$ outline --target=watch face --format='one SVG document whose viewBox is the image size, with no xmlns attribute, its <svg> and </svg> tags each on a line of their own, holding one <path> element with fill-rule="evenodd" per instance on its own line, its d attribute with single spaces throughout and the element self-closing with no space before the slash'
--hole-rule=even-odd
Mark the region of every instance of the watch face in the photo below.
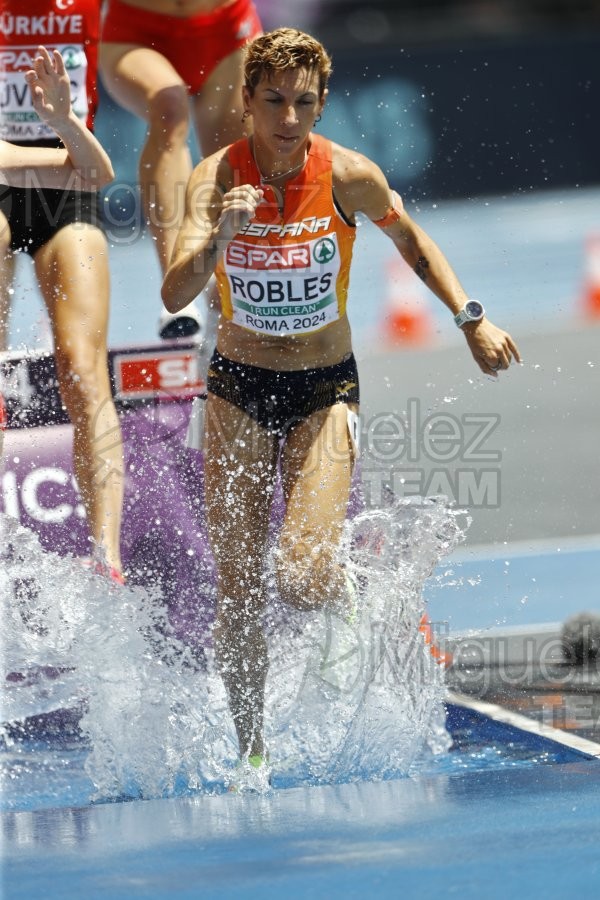
<svg viewBox="0 0 600 900">
<path fill-rule="evenodd" d="M 481 318 L 483 314 L 483 307 L 481 303 L 475 300 L 471 300 L 466 303 L 465 308 L 466 313 L 467 312 L 468 316 L 474 319 Z"/>
</svg>

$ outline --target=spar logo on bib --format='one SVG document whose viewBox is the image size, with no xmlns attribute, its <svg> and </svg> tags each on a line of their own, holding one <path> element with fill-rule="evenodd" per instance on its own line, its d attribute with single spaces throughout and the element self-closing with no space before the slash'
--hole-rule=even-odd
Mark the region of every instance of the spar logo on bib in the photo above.
<svg viewBox="0 0 600 900">
<path fill-rule="evenodd" d="M 71 71 L 81 67 L 81 66 L 85 60 L 81 59 L 80 49 L 73 46 L 67 46 L 62 49 L 62 54 L 66 70 Z"/>
<path fill-rule="evenodd" d="M 226 263 L 230 267 L 248 270 L 277 270 L 310 268 L 310 245 L 306 243 L 275 246 L 247 244 L 240 241 L 231 241 L 226 250 Z"/>
<path fill-rule="evenodd" d="M 323 238 L 315 242 L 313 249 L 313 258 L 320 264 L 325 264 L 330 262 L 336 255 L 336 247 L 334 241 L 329 238 Z"/>
</svg>

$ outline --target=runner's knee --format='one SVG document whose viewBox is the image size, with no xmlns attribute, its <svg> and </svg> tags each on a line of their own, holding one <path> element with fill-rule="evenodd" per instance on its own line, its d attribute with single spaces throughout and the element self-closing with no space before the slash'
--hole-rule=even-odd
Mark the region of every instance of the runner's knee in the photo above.
<svg viewBox="0 0 600 900">
<path fill-rule="evenodd" d="M 299 535 L 282 535 L 275 554 L 275 571 L 279 593 L 283 600 L 296 608 L 308 610 L 316 608 L 331 600 L 336 591 L 339 575 L 339 567 L 336 556 L 337 548 L 325 534 L 316 532 L 305 532 Z"/>
<path fill-rule="evenodd" d="M 3 259 L 8 252 L 9 252 L 11 240 L 11 233 L 10 226 L 7 219 L 4 214 L 0 211 L 0 255 Z"/>
<path fill-rule="evenodd" d="M 183 84 L 169 87 L 158 91 L 149 101 L 148 120 L 151 132 L 156 136 L 162 136 L 165 142 L 185 141 L 187 139 L 189 124 L 189 102 L 187 90 Z"/>
</svg>

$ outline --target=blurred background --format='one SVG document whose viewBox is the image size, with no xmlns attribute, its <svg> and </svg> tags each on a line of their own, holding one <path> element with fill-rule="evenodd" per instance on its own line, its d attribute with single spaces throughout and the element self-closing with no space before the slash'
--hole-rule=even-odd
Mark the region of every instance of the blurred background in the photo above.
<svg viewBox="0 0 600 900">
<path fill-rule="evenodd" d="M 256 0 L 266 29 L 291 23 L 314 33 L 334 55 L 334 70 L 327 113 L 319 129 L 377 159 L 403 195 L 412 198 L 460 198 L 486 194 L 529 192 L 534 189 L 580 185 L 597 181 L 600 85 L 598 81 L 598 43 L 600 32 L 600 2 L 596 0 L 398 0 Z M 135 163 L 144 125 L 121 127 L 121 117 L 103 97 L 98 124 L 99 132 L 111 149 L 121 177 L 135 183 Z"/>
</svg>

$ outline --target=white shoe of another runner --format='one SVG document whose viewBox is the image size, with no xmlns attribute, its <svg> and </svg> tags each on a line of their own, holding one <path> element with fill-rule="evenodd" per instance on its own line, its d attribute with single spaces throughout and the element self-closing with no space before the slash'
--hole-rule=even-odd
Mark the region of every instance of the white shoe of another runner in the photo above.
<svg viewBox="0 0 600 900">
<path fill-rule="evenodd" d="M 180 338 L 199 337 L 204 330 L 204 318 L 199 308 L 193 300 L 192 302 L 175 314 L 171 314 L 167 310 L 163 309 L 160 316 L 159 323 L 159 337 L 164 340 Z"/>
</svg>

